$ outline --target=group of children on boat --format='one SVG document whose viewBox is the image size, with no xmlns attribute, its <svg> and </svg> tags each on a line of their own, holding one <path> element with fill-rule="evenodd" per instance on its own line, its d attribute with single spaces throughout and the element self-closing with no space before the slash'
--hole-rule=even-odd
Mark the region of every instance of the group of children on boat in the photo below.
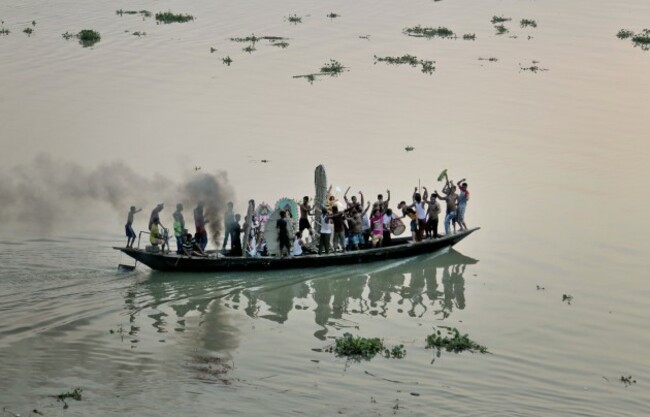
<svg viewBox="0 0 650 417">
<path fill-rule="evenodd" d="M 422 195 L 416 186 L 409 203 L 402 201 L 397 205 L 398 215 L 389 206 L 392 197 L 388 189 L 386 199 L 380 193 L 373 204 L 365 203 L 363 192 L 348 199 L 349 186 L 340 202 L 332 193 L 332 186 L 328 191 L 324 206 L 313 207 L 310 198 L 306 195 L 298 206 L 300 212 L 296 231 L 292 211 L 289 206 L 278 207 L 279 217 L 272 227 L 276 227 L 279 256 L 299 256 L 305 253 L 343 252 L 391 245 L 392 235 L 399 235 L 406 229 L 402 219 L 408 219 L 413 243 L 428 238 L 439 238 L 438 226 L 441 207 L 438 200 L 446 201 L 446 210 L 444 220 L 445 235 L 456 232 L 456 227 L 466 231 L 465 212 L 469 198 L 468 183 L 463 179 L 457 182 L 458 186 L 447 179 L 441 195 L 436 191 L 430 194 L 425 186 Z M 253 256 L 268 255 L 264 232 L 269 216 L 256 215 L 249 209 L 251 226 L 240 225 L 241 215 L 234 213 L 233 202 L 228 202 L 224 220 L 224 236 L 220 252 L 230 256 L 243 256 L 242 233 L 249 230 L 246 240 L 246 251 Z M 173 217 L 173 230 L 178 254 L 188 256 L 207 256 L 205 251 L 208 241 L 206 226 L 210 221 L 205 216 L 203 203 L 199 202 L 193 212 L 196 232 L 193 237 L 187 230 L 183 214 L 183 204 L 177 204 Z M 160 215 L 165 206 L 162 202 L 154 208 L 149 218 L 149 240 L 153 249 L 169 252 L 169 233 L 167 228 L 161 224 Z M 128 214 L 126 226 L 127 246 L 132 248 L 136 236 L 132 227 L 134 215 L 142 210 L 132 206 Z M 314 238 L 314 230 L 318 231 L 318 246 L 310 245 Z M 230 239 L 230 250 L 225 249 Z M 303 236 L 306 230 L 309 236 Z"/>
</svg>

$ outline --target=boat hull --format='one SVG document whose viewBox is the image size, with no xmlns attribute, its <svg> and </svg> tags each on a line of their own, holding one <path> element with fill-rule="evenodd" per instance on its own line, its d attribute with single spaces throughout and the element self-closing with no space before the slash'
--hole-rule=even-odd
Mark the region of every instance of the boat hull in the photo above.
<svg viewBox="0 0 650 417">
<path fill-rule="evenodd" d="M 416 243 L 404 243 L 407 239 L 394 239 L 397 243 L 388 247 L 324 255 L 309 255 L 294 257 L 255 257 L 251 258 L 222 256 L 218 257 L 190 257 L 173 254 L 150 253 L 140 249 L 120 247 L 114 248 L 154 270 L 173 272 L 217 272 L 240 271 L 271 270 L 310 268 L 349 265 L 412 257 L 435 252 L 452 246 L 480 228 L 474 228 L 437 239 L 429 239 Z"/>
</svg>

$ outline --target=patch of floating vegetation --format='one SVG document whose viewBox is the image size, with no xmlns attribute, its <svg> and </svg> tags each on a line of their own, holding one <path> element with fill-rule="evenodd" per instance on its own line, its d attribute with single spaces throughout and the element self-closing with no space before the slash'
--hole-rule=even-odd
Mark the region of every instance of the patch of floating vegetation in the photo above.
<svg viewBox="0 0 650 417">
<path fill-rule="evenodd" d="M 573 296 L 568 294 L 563 294 L 562 300 L 563 302 L 567 302 L 568 306 L 569 304 L 570 306 L 573 299 Z"/>
<path fill-rule="evenodd" d="M 634 36 L 634 32 L 630 30 L 624 29 L 620 29 L 616 36 L 620 39 L 626 39 L 631 37 Z"/>
<path fill-rule="evenodd" d="M 326 18 L 327 17 L 331 19 L 337 18 L 340 17 L 340 14 L 339 14 L 332 12 L 328 14 L 327 14 Z"/>
<path fill-rule="evenodd" d="M 334 353 L 340 357 L 347 357 L 359 361 L 363 359 L 370 360 L 379 354 L 387 358 L 401 359 L 407 355 L 403 345 L 397 345 L 392 347 L 388 347 L 384 345 L 382 340 L 378 338 L 373 338 L 355 337 L 349 333 L 345 333 L 342 337 L 336 338 L 334 345 L 324 349 L 330 353 Z"/>
<path fill-rule="evenodd" d="M 359 35 L 360 40 L 361 39 L 370 40 L 370 36 L 372 35 Z"/>
<path fill-rule="evenodd" d="M 183 23 L 195 20 L 193 16 L 188 14 L 176 14 L 169 11 L 166 12 L 159 12 L 155 14 L 155 18 L 157 22 L 166 24 L 177 23 Z"/>
<path fill-rule="evenodd" d="M 29 37 L 33 33 L 33 29 L 30 27 L 26 27 L 28 28 L 23 29 L 23 32 L 27 34 Z"/>
<path fill-rule="evenodd" d="M 124 14 L 129 15 L 136 15 L 138 14 L 146 18 L 150 18 L 152 15 L 151 11 L 146 10 L 142 10 L 138 11 L 134 10 L 128 10 L 118 9 L 120 10 L 116 10 L 116 14 L 120 16 L 123 16 Z"/>
<path fill-rule="evenodd" d="M 632 42 L 637 46 L 641 47 L 641 49 L 646 51 L 650 49 L 650 29 L 644 29 L 641 33 L 633 35 L 632 38 Z"/>
<path fill-rule="evenodd" d="M 619 30 L 616 36 L 620 39 L 626 39 L 630 38 L 633 43 L 635 47 L 638 46 L 645 51 L 650 50 L 650 29 L 647 28 L 638 33 L 634 33 L 634 32 L 630 30 L 624 29 Z"/>
<path fill-rule="evenodd" d="M 499 16 L 494 15 L 491 20 L 491 23 L 494 24 L 507 22 L 512 20 L 513 19 L 509 17 Z"/>
<path fill-rule="evenodd" d="M 293 78 L 305 78 L 311 85 L 315 81 L 317 76 L 330 76 L 335 77 L 342 73 L 346 68 L 340 62 L 330 58 L 330 61 L 324 64 L 321 68 L 319 73 L 306 74 L 293 76 Z"/>
<path fill-rule="evenodd" d="M 478 60 L 481 61 L 497 62 L 498 60 L 498 58 L 494 57 L 482 58 L 484 57 L 479 57 Z"/>
<path fill-rule="evenodd" d="M 68 32 L 63 33 L 62 36 L 64 39 L 69 40 L 73 38 L 77 38 L 80 44 L 84 47 L 88 47 L 92 46 L 101 40 L 101 37 L 99 32 L 89 29 L 84 29 L 79 32 L 75 34 Z"/>
<path fill-rule="evenodd" d="M 291 23 L 297 24 L 298 23 L 302 23 L 302 17 L 300 17 L 295 14 L 287 17 L 287 20 Z"/>
<path fill-rule="evenodd" d="M 81 401 L 82 399 L 82 394 L 83 390 L 81 388 L 77 387 L 78 388 L 75 388 L 71 391 L 65 392 L 58 395 L 52 396 L 57 399 L 58 402 L 63 402 L 64 405 L 63 408 L 66 409 L 69 407 L 66 401 L 66 400 L 71 399 L 73 399 L 77 401 Z"/>
<path fill-rule="evenodd" d="M 494 26 L 497 35 L 502 35 L 509 32 L 509 30 L 503 25 L 496 25 Z"/>
<path fill-rule="evenodd" d="M 330 74 L 339 74 L 344 70 L 344 66 L 339 62 L 335 60 L 331 59 L 330 58 L 330 62 L 325 64 L 324 65 L 321 69 L 321 73 Z"/>
<path fill-rule="evenodd" d="M 522 28 L 529 27 L 537 28 L 537 24 L 535 20 L 531 19 L 521 19 L 520 23 L 520 27 Z"/>
<path fill-rule="evenodd" d="M 419 59 L 413 55 L 407 54 L 400 57 L 380 57 L 374 56 L 375 64 L 378 62 L 384 62 L 388 64 L 395 65 L 401 65 L 406 64 L 415 67 L 421 64 L 421 72 L 428 74 L 432 74 L 435 69 L 435 61 L 425 60 Z"/>
<path fill-rule="evenodd" d="M 637 383 L 637 382 L 631 375 L 627 377 L 623 376 L 621 376 L 620 381 L 624 384 L 626 388 L 632 385 Z"/>
<path fill-rule="evenodd" d="M 222 57 L 222 62 L 227 65 L 230 66 L 233 61 L 228 55 L 227 57 L 223 58 Z"/>
<path fill-rule="evenodd" d="M 289 43 L 284 41 L 279 41 L 281 42 L 271 42 L 270 45 L 273 46 L 279 47 L 283 49 L 287 48 L 289 45 Z"/>
<path fill-rule="evenodd" d="M 464 40 L 472 40 L 472 41 L 476 40 L 476 35 L 473 33 L 467 33 L 469 34 L 464 34 L 463 37 Z"/>
<path fill-rule="evenodd" d="M 242 51 L 249 53 L 249 54 L 257 50 L 256 49 L 254 46 L 254 44 L 250 44 L 252 45 L 249 45 L 244 48 L 242 48 Z"/>
<path fill-rule="evenodd" d="M 136 31 L 137 32 L 133 32 L 132 35 L 140 37 L 142 36 L 146 36 L 146 32 L 142 32 Z"/>
<path fill-rule="evenodd" d="M 0 35 L 6 35 L 10 34 L 10 30 L 3 27 L 1 28 L 0 29 Z"/>
<path fill-rule="evenodd" d="M 439 352 L 442 348 L 449 352 L 459 353 L 465 351 L 485 353 L 489 353 L 486 347 L 479 344 L 471 340 L 467 334 L 461 335 L 458 329 L 444 326 L 439 326 L 447 331 L 446 336 L 439 330 L 432 334 L 427 336 L 425 340 L 427 349 L 432 348 L 436 348 Z"/>
<path fill-rule="evenodd" d="M 430 27 L 423 27 L 417 24 L 417 26 L 403 29 L 403 33 L 409 36 L 416 37 L 435 38 L 433 37 L 448 38 L 454 38 L 456 37 L 453 31 L 445 27 L 440 27 L 436 28 Z"/>
<path fill-rule="evenodd" d="M 249 42 L 253 44 L 262 40 L 266 40 L 271 42 L 280 41 L 284 41 L 288 39 L 283 37 L 277 36 L 256 36 L 253 34 L 246 37 L 234 37 L 229 39 L 230 41 L 235 42 Z"/>
</svg>

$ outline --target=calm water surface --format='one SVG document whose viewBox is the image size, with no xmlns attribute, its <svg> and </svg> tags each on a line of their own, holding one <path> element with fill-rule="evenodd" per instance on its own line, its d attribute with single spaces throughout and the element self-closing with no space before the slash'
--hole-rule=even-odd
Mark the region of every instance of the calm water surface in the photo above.
<svg viewBox="0 0 650 417">
<path fill-rule="evenodd" d="M 81 1 L 47 2 L 7 0 L 0 3 L 0 18 L 12 33 L 0 36 L 0 164 L 5 169 L 30 162 L 39 151 L 89 168 L 111 160 L 123 161 L 144 175 L 178 175 L 192 166 L 226 170 L 237 193 L 238 210 L 250 196 L 262 201 L 313 193 L 313 167 L 323 162 L 334 185 L 375 194 L 390 187 L 396 200 L 407 199 L 418 180 L 434 189 L 441 168 L 468 179 L 472 193 L 467 222 L 483 229 L 448 253 L 362 267 L 264 274 L 196 275 L 155 273 L 141 266 L 133 273 L 116 273 L 121 257 L 109 248 L 121 243 L 121 212 L 101 222 L 107 233 L 91 236 L 63 227 L 49 237 L 0 233 L 0 406 L 25 416 L 35 408 L 47 415 L 283 415 L 642 416 L 650 410 L 649 260 L 650 123 L 650 53 L 614 36 L 621 27 L 639 31 L 649 25 L 650 5 L 647 1 L 364 1 L 193 2 L 169 1 Z M 405 345 L 407 358 L 353 363 L 319 351 L 345 332 Z M 454 326 L 488 348 L 492 355 L 435 353 L 425 349 L 424 338 L 438 325 Z M 476 41 L 408 38 L 401 30 L 419 24 L 476 34 Z M 196 22 L 158 26 L 153 19 L 114 14 L 117 8 L 192 13 Z M 373 57 L 407 53 L 436 61 L 436 71 L 428 76 L 415 68 L 374 64 Z M 253 34 L 290 37 L 287 50 L 260 43 L 251 55 L 227 38 Z M 342 62 L 350 71 L 312 84 L 292 76 L 317 71 L 329 58 Z M 61 33 L 85 28 L 100 30 L 103 39 L 91 49 L 61 38 Z M 64 411 L 50 395 L 83 386 L 83 399 Z M 507 35 L 497 36 L 489 21 L 494 14 L 512 17 Z M 521 18 L 536 19 L 539 28 L 519 28 Z M 632 375 L 638 383 L 626 388 L 620 376 Z M 294 12 L 304 19 L 293 26 L 285 18 Z M 21 30 L 37 20 L 30 38 Z M 521 71 L 534 63 L 547 71 Z M 221 62 L 226 55 L 235 61 L 229 68 Z M 574 296 L 571 305 L 561 301 L 564 294 Z"/>
</svg>

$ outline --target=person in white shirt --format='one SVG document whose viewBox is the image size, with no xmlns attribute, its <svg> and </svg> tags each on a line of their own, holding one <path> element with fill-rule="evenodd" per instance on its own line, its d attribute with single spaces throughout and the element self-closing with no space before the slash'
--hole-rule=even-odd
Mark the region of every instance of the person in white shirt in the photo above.
<svg viewBox="0 0 650 417">
<path fill-rule="evenodd" d="M 330 242 L 331 236 L 333 229 L 333 224 L 331 218 L 327 212 L 327 208 L 323 206 L 321 217 L 321 228 L 318 252 L 319 256 L 324 248 L 327 254 L 329 254 L 330 248 Z"/>
<path fill-rule="evenodd" d="M 293 246 L 291 252 L 291 256 L 299 256 L 303 254 L 301 235 L 301 232 L 297 232 L 294 239 Z"/>
</svg>

